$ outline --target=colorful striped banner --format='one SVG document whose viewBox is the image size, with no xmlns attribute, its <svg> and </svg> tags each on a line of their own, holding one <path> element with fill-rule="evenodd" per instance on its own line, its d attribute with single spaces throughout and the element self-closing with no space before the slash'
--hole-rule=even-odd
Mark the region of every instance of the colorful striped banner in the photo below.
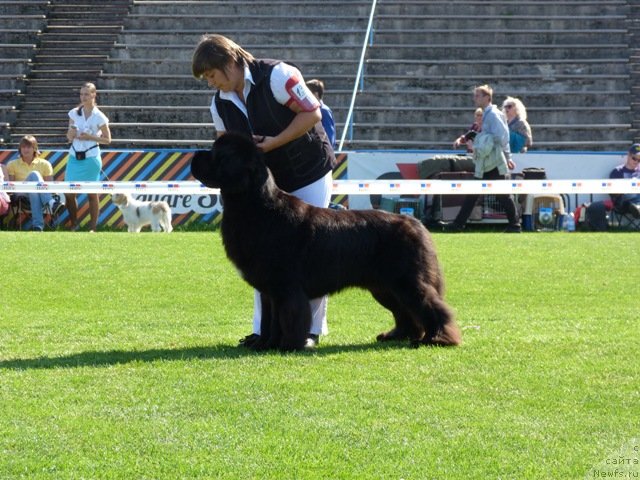
<svg viewBox="0 0 640 480">
<path fill-rule="evenodd" d="M 190 173 L 190 162 L 195 150 L 166 150 L 135 151 L 102 150 L 103 172 L 102 180 L 106 182 L 185 181 L 194 180 Z M 172 206 L 173 214 L 172 222 L 174 226 L 184 225 L 196 222 L 217 224 L 221 220 L 219 202 L 215 194 L 202 195 L 180 194 L 151 195 L 146 192 L 133 195 L 141 200 L 160 199 L 166 200 Z M 101 194 L 99 198 L 100 213 L 98 225 L 120 228 L 124 226 L 121 214 L 112 202 L 110 194 Z M 68 155 L 66 150 L 50 150 L 41 152 L 41 157 L 46 159 L 52 164 L 55 181 L 63 181 Z M 87 195 L 80 193 L 77 198 L 78 202 L 78 218 L 82 227 L 89 222 Z M 347 153 L 337 154 L 338 163 L 334 172 L 334 179 L 346 179 L 347 169 Z M 18 158 L 18 152 L 14 150 L 0 150 L 0 163 L 7 165 L 11 161 Z M 343 194 L 333 196 L 332 201 L 346 205 L 348 197 Z M 62 224 L 67 221 L 68 215 L 66 210 L 59 220 Z"/>
</svg>

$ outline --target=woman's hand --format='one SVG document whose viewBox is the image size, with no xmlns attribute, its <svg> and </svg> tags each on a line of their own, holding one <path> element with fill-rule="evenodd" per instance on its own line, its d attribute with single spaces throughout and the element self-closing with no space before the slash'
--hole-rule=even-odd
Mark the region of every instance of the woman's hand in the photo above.
<svg viewBox="0 0 640 480">
<path fill-rule="evenodd" d="M 267 136 L 253 135 L 253 139 L 257 146 L 262 152 L 266 153 L 278 147 L 275 141 L 275 137 Z"/>
<path fill-rule="evenodd" d="M 89 133 L 83 132 L 78 135 L 78 139 L 83 140 L 95 140 L 95 137 Z"/>
<path fill-rule="evenodd" d="M 77 129 L 74 125 L 70 125 L 67 132 L 66 136 L 69 143 L 73 142 L 74 140 L 77 136 Z"/>
</svg>

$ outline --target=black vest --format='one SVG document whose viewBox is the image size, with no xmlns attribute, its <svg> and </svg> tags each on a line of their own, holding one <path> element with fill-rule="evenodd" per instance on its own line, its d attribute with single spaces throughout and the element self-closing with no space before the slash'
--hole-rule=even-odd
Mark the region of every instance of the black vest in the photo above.
<svg viewBox="0 0 640 480">
<path fill-rule="evenodd" d="M 246 99 L 248 117 L 230 101 L 220 98 L 219 90 L 215 96 L 215 105 L 227 131 L 262 136 L 277 136 L 291 123 L 296 113 L 276 100 L 270 87 L 270 78 L 273 67 L 281 62 L 274 60 L 255 60 L 249 64 L 254 83 Z M 335 166 L 335 155 L 320 121 L 302 136 L 274 150 L 265 154 L 266 165 L 270 169 L 279 188 L 290 193 L 321 178 Z"/>
</svg>

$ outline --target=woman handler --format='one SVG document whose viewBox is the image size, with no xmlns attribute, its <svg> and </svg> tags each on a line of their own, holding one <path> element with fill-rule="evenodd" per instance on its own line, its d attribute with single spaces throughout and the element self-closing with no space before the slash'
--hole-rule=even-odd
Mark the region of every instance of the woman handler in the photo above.
<svg viewBox="0 0 640 480">
<path fill-rule="evenodd" d="M 265 154 L 265 161 L 280 188 L 315 206 L 328 207 L 332 182 L 332 171 L 335 161 L 334 153 L 322 126 L 320 104 L 307 87 L 298 69 L 293 66 L 277 60 L 255 58 L 248 52 L 231 40 L 221 35 L 204 35 L 195 49 L 192 60 L 192 70 L 194 78 L 207 80 L 209 86 L 217 90 L 211 104 L 211 113 L 218 137 L 230 131 L 252 135 L 257 145 Z M 311 300 L 312 323 L 307 344 L 308 348 L 317 345 L 319 335 L 326 332 L 326 319 L 327 297 Z M 259 292 L 254 293 L 254 307 L 253 333 L 242 339 L 240 344 L 251 345 L 259 338 L 260 331 L 261 309 Z"/>
</svg>

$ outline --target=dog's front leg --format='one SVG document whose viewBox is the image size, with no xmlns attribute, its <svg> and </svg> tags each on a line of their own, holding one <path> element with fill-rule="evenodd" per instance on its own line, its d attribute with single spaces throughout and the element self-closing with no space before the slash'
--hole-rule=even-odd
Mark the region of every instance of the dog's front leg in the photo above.
<svg viewBox="0 0 640 480">
<path fill-rule="evenodd" d="M 278 318 L 276 303 L 271 297 L 261 292 L 261 311 L 260 334 L 260 339 L 249 347 L 255 350 L 263 350 L 274 349 L 279 346 L 280 336 L 280 329 L 277 321 L 273 320 Z"/>
<path fill-rule="evenodd" d="M 280 349 L 286 351 L 303 350 L 311 327 L 311 309 L 308 296 L 300 289 L 295 289 L 279 304 L 278 313 L 278 319 L 282 334 L 280 342 Z"/>
</svg>

